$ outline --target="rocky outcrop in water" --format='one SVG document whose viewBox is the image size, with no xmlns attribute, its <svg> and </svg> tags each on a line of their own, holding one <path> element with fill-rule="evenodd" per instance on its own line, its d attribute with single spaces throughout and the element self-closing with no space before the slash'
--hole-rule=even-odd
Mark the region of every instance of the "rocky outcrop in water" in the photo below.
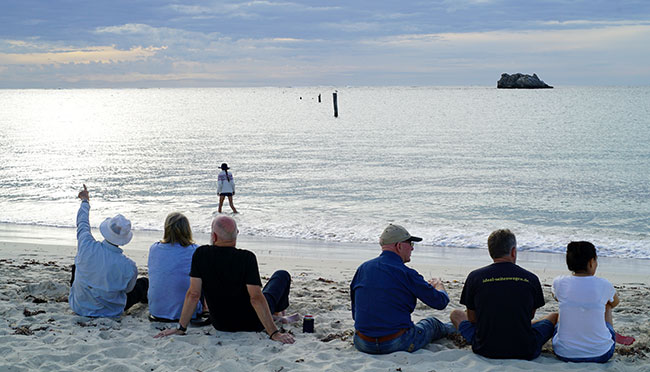
<svg viewBox="0 0 650 372">
<path fill-rule="evenodd" d="M 504 89 L 539 89 L 554 88 L 548 85 L 538 78 L 536 74 L 530 75 L 518 73 L 511 75 L 503 72 L 500 79 L 497 83 L 497 88 Z"/>
</svg>

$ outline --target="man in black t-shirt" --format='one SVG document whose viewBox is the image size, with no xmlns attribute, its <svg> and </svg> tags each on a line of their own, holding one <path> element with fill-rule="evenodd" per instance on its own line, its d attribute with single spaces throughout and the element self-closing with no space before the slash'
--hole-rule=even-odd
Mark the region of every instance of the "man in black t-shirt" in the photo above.
<svg viewBox="0 0 650 372">
<path fill-rule="evenodd" d="M 488 249 L 494 263 L 471 272 L 466 279 L 461 296 L 460 303 L 466 305 L 467 311 L 454 310 L 450 315 L 452 322 L 477 354 L 490 358 L 506 358 L 531 360 L 539 356 L 543 345 L 552 336 L 557 319 L 557 313 L 553 313 L 540 320 L 531 323 L 537 309 L 545 304 L 541 286 L 537 276 L 515 264 L 517 255 L 515 235 L 508 230 L 496 230 L 488 237 Z"/>
<path fill-rule="evenodd" d="M 212 223 L 211 245 L 200 246 L 193 255 L 190 273 L 190 286 L 187 292 L 178 327 L 160 332 L 156 338 L 174 334 L 184 334 L 193 312 L 203 292 L 210 311 L 212 324 L 217 330 L 230 332 L 243 331 L 260 331 L 265 330 L 271 339 L 284 343 L 294 343 L 293 335 L 280 332 L 273 321 L 272 313 L 284 311 L 288 306 L 288 298 L 291 279 L 288 272 L 281 270 L 274 273 L 263 290 L 255 253 L 235 247 L 238 231 L 235 220 L 227 216 L 217 216 Z"/>
</svg>

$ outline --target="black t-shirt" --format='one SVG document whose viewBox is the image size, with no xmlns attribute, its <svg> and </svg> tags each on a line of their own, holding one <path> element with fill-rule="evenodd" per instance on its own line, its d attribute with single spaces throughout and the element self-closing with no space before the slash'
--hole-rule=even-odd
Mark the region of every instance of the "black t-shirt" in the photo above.
<svg viewBox="0 0 650 372">
<path fill-rule="evenodd" d="M 465 305 L 470 310 L 475 310 L 477 319 L 476 330 L 473 345 L 473 351 L 478 354 L 490 358 L 506 358 L 531 359 L 535 354 L 537 347 L 531 324 L 533 310 L 545 305 L 542 289 L 538 277 L 534 274 L 512 263 L 503 263 L 494 263 L 485 267 L 475 270 L 468 275 L 461 296 L 460 303 Z"/>
<path fill-rule="evenodd" d="M 255 253 L 233 247 L 220 247 L 205 245 L 197 248 L 192 258 L 190 277 L 200 278 L 202 282 L 202 287 L 210 312 L 212 323 L 217 330 L 233 332 L 240 331 L 260 331 L 264 328 L 251 304 L 246 285 L 256 285 L 261 286 L 261 281 Z"/>
</svg>

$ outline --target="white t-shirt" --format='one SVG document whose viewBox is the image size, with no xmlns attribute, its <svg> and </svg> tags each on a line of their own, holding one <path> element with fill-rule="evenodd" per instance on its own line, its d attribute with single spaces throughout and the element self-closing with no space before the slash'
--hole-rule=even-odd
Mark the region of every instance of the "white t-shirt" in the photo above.
<svg viewBox="0 0 650 372">
<path fill-rule="evenodd" d="M 221 171 L 218 176 L 217 191 L 218 194 L 225 193 L 235 193 L 235 188 L 234 179 L 232 174 L 230 171 L 227 176 L 225 171 Z"/>
<path fill-rule="evenodd" d="M 598 357 L 608 352 L 614 342 L 605 322 L 605 306 L 609 301 L 613 301 L 616 291 L 611 283 L 606 279 L 593 276 L 558 276 L 553 283 L 552 292 L 559 302 L 559 318 L 557 332 L 553 338 L 553 349 L 556 354 L 568 358 L 581 358 Z"/>
</svg>

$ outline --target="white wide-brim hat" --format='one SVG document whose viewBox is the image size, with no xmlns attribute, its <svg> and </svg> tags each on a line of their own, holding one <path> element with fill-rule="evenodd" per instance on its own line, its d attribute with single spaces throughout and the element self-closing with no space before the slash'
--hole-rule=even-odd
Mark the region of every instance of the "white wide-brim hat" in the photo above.
<svg viewBox="0 0 650 372">
<path fill-rule="evenodd" d="M 110 243 L 120 246 L 128 244 L 131 240 L 133 236 L 131 229 L 131 222 L 122 215 L 119 214 L 112 218 L 108 218 L 101 223 L 99 229 L 104 238 Z"/>
</svg>

